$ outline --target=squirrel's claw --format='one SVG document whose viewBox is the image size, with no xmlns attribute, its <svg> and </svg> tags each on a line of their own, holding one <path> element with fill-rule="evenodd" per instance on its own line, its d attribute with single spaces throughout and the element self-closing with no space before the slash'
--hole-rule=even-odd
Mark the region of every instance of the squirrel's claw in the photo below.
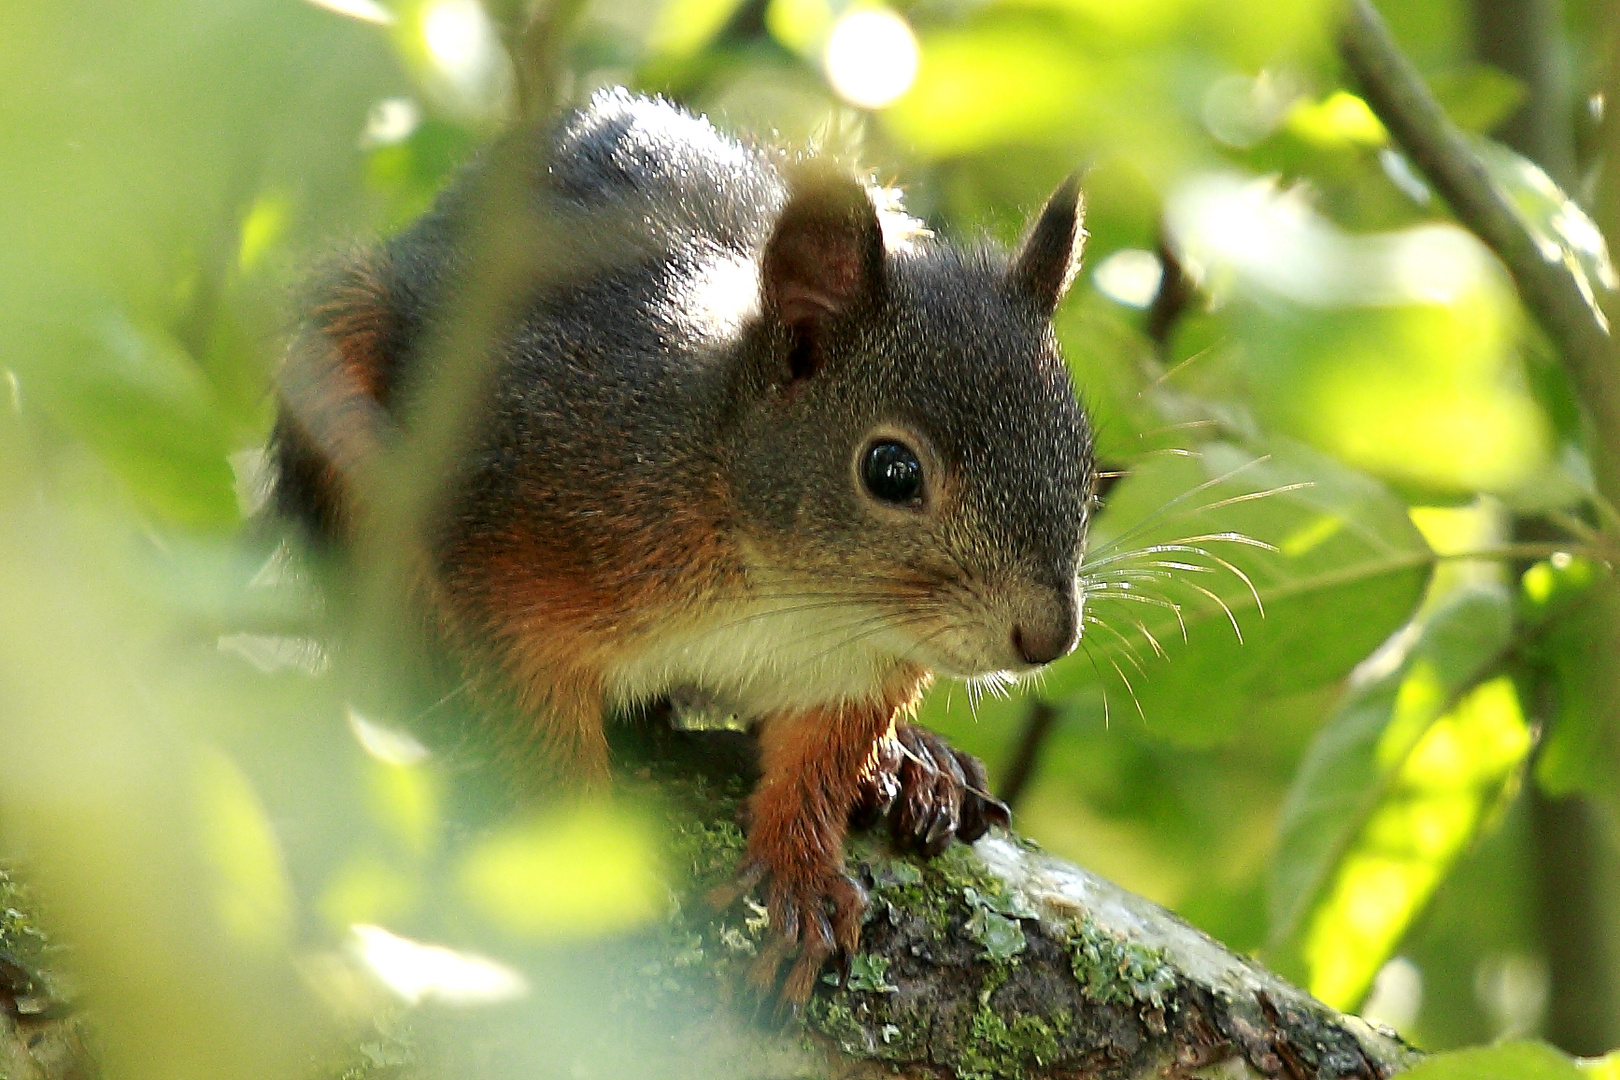
<svg viewBox="0 0 1620 1080">
<path fill-rule="evenodd" d="M 975 756 L 952 751 L 966 779 L 966 793 L 963 800 L 961 819 L 956 834 L 962 842 L 970 844 L 982 837 L 993 824 L 1004 829 L 1010 827 L 1010 810 L 1007 805 L 990 794 L 988 775 L 983 765 Z"/>
<path fill-rule="evenodd" d="M 714 887 L 707 893 L 706 900 L 711 909 L 717 912 L 723 912 L 733 906 L 746 894 L 756 887 L 766 876 L 768 869 L 763 863 L 749 858 L 741 863 L 731 880 Z"/>
<path fill-rule="evenodd" d="M 872 757 L 863 776 L 850 817 L 851 826 L 858 829 L 870 828 L 890 813 L 901 793 L 899 770 L 905 759 L 903 747 L 897 738 L 886 738 L 879 741 L 872 750 Z"/>
<path fill-rule="evenodd" d="M 976 758 L 953 750 L 942 737 L 916 725 L 898 725 L 893 742 L 899 749 L 900 762 L 893 775 L 899 791 L 888 814 L 889 828 L 897 848 L 930 857 L 940 854 L 954 838 L 972 844 L 994 824 L 1006 826 L 1011 818 L 1006 806 L 989 794 L 986 770 Z"/>
<path fill-rule="evenodd" d="M 816 982 L 829 959 L 838 956 L 845 979 L 859 943 L 860 928 L 868 901 L 864 888 L 843 872 L 825 876 L 802 881 L 772 874 L 765 883 L 765 898 L 772 929 L 770 938 L 748 970 L 747 983 L 761 1002 L 776 997 L 775 1015 L 778 1022 L 798 1013 L 809 999 Z M 748 863 L 733 883 L 710 892 L 711 904 L 731 897 L 733 901 L 761 880 L 760 863 Z M 782 965 L 797 949 L 797 955 L 778 991 L 777 985 Z"/>
</svg>

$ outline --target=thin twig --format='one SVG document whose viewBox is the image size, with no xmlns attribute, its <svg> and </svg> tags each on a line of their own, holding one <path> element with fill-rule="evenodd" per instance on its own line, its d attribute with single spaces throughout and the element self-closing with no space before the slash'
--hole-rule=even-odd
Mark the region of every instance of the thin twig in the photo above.
<svg viewBox="0 0 1620 1080">
<path fill-rule="evenodd" d="M 585 0 L 548 0 L 533 11 L 522 30 L 509 45 L 515 75 L 518 115 L 523 121 L 547 117 L 555 108 L 562 54 L 569 32 L 585 5 Z"/>
<path fill-rule="evenodd" d="M 1014 810 L 1033 776 L 1049 736 L 1058 716 L 1057 708 L 1040 699 L 1030 702 L 1019 744 L 1001 785 L 1000 800 Z"/>
<path fill-rule="evenodd" d="M 1339 52 L 1359 82 L 1366 100 L 1402 149 L 1449 204 L 1459 221 L 1497 253 L 1513 276 L 1526 307 L 1554 341 L 1597 428 L 1606 462 L 1598 469 L 1602 494 L 1615 503 L 1620 479 L 1620 371 L 1615 368 L 1609 336 L 1566 265 L 1545 258 L 1535 240 L 1461 132 L 1450 122 L 1410 61 L 1402 53 L 1369 0 L 1348 0 L 1339 38 Z"/>
</svg>

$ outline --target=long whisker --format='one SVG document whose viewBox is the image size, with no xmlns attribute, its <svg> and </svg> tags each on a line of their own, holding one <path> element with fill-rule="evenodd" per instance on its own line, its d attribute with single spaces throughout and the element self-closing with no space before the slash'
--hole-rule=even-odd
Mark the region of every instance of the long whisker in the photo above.
<svg viewBox="0 0 1620 1080">
<path fill-rule="evenodd" d="M 1095 656 L 1086 640 L 1082 638 L 1081 646 L 1097 677 L 1098 685 L 1101 689 L 1103 697 L 1105 729 L 1109 728 L 1111 719 L 1108 692 L 1106 683 L 1096 662 Z"/>
<path fill-rule="evenodd" d="M 1116 548 L 1128 539 L 1157 523 L 1178 519 L 1185 514 L 1174 517 L 1164 517 L 1168 512 L 1175 509 L 1191 499 L 1238 476 L 1242 473 L 1270 461 L 1269 454 L 1245 463 L 1219 476 L 1205 481 L 1170 499 L 1121 535 L 1115 538 L 1099 550 L 1106 551 Z M 1189 513 L 1202 513 L 1205 507 L 1200 506 Z"/>
<path fill-rule="evenodd" d="M 1125 651 L 1126 656 L 1139 673 L 1146 677 L 1147 673 L 1139 654 L 1128 638 L 1116 628 L 1104 620 L 1100 619 L 1093 615 L 1087 614 L 1084 619 L 1087 623 L 1110 633 Z"/>
<path fill-rule="evenodd" d="M 1168 660 L 1168 656 L 1155 637 L 1147 628 L 1142 620 L 1137 619 L 1132 622 L 1150 645 L 1159 658 Z"/>
<path fill-rule="evenodd" d="M 1204 357 L 1213 353 L 1225 341 L 1217 341 L 1192 354 L 1168 368 L 1157 378 L 1137 394 L 1138 399 L 1147 392 L 1158 388 L 1170 379 Z"/>
<path fill-rule="evenodd" d="M 1184 585 L 1199 592 L 1214 602 L 1227 616 L 1239 643 L 1243 643 L 1243 636 L 1239 624 L 1227 603 L 1212 591 L 1189 581 L 1183 581 Z"/>
<path fill-rule="evenodd" d="M 1114 669 L 1127 690 L 1140 717 L 1146 726 L 1147 720 L 1139 699 L 1129 678 L 1113 657 L 1105 654 L 1105 658 Z"/>
<path fill-rule="evenodd" d="M 1098 569 L 1140 558 L 1149 555 L 1182 553 L 1214 558 L 1207 549 L 1195 545 L 1200 541 L 1205 541 L 1204 537 L 1188 537 L 1172 541 L 1162 542 L 1113 554 L 1104 558 L 1089 560 L 1082 564 L 1081 571 L 1082 575 Z M 1242 544 L 1275 552 L 1277 548 L 1265 542 L 1246 537 L 1227 541 L 1227 537 L 1215 537 L 1220 540 Z"/>
<path fill-rule="evenodd" d="M 1183 640 L 1187 641 L 1187 630 L 1180 605 L 1165 598 L 1139 592 L 1129 593 L 1117 591 L 1102 595 L 1089 594 L 1087 599 L 1129 601 L 1167 609 L 1175 615 L 1179 624 Z"/>
</svg>

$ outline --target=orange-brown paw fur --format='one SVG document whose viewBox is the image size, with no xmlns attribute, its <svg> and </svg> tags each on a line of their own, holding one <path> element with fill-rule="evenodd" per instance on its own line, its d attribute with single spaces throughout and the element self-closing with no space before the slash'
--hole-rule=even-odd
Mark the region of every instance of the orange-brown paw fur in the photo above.
<svg viewBox="0 0 1620 1080">
<path fill-rule="evenodd" d="M 859 947 L 861 924 L 869 902 L 863 886 L 839 868 L 810 873 L 773 871 L 762 862 L 750 858 L 739 871 L 736 881 L 711 893 L 711 902 L 722 908 L 757 885 L 761 886 L 773 933 L 748 972 L 748 983 L 763 1000 L 774 996 L 780 1010 L 796 1012 L 806 1003 L 827 960 L 840 955 L 846 964 Z M 783 962 L 797 954 L 785 977 L 781 978 Z"/>
<path fill-rule="evenodd" d="M 886 819 L 897 848 L 929 857 L 941 854 L 954 838 L 972 844 L 993 825 L 1008 826 L 1010 818 L 1009 808 L 990 794 L 985 768 L 975 757 L 953 750 L 942 737 L 918 725 L 897 723 L 893 734 L 875 749 L 862 784 L 852 822 L 861 827 Z"/>
</svg>

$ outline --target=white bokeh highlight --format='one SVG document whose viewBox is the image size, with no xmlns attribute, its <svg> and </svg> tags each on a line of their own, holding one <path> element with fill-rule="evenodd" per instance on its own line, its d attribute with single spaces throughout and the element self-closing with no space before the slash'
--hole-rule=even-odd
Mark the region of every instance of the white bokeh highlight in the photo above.
<svg viewBox="0 0 1620 1080">
<path fill-rule="evenodd" d="M 890 105 L 908 91 L 916 78 L 920 62 L 920 50 L 917 39 L 907 21 L 898 13 L 882 8 L 864 8 L 847 13 L 831 28 L 824 54 L 824 64 L 829 82 L 839 97 L 850 104 L 867 109 L 879 109 Z"/>
</svg>

